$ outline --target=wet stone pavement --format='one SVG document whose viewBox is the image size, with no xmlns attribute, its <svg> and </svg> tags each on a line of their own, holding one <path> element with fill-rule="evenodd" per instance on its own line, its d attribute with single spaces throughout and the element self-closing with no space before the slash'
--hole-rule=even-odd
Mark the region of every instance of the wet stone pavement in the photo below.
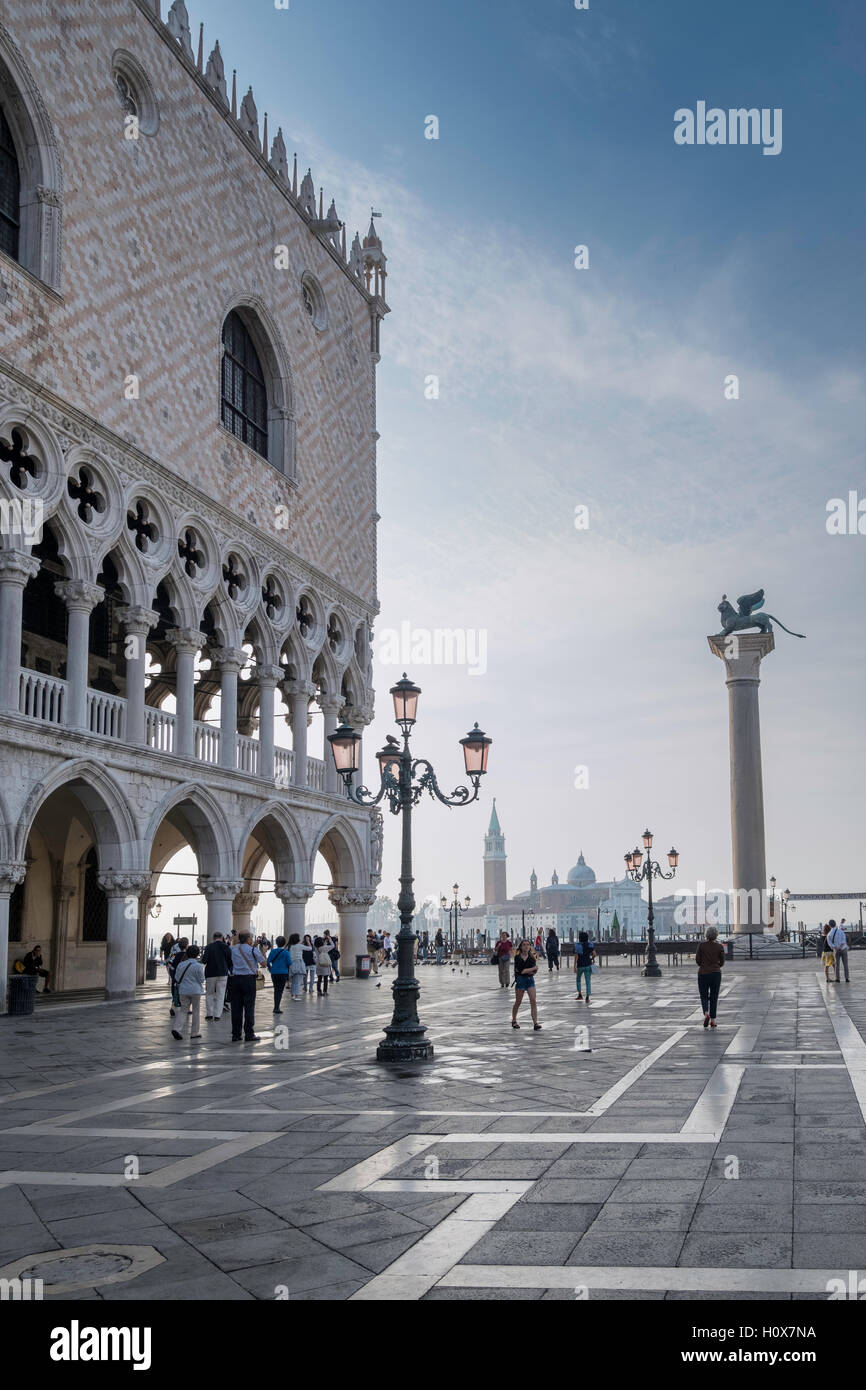
<svg viewBox="0 0 866 1390">
<path fill-rule="evenodd" d="M 437 1051 L 433 1063 L 389 1069 L 375 1061 L 375 1046 L 389 1017 L 391 972 L 370 981 L 343 980 L 325 998 L 305 997 L 274 1018 L 269 990 L 258 995 L 259 1044 L 230 1044 L 228 1018 L 205 1024 L 202 1043 L 172 1040 L 166 993 L 160 987 L 125 1005 L 40 1001 L 32 1018 L 0 1018 L 0 1278 L 42 1278 L 46 1297 L 61 1299 L 332 1299 L 827 1298 L 827 1282 L 866 1269 L 866 1193 L 862 1161 L 866 1107 L 866 954 L 851 953 L 852 983 L 826 986 L 817 960 L 735 964 L 726 968 L 717 1030 L 703 1030 L 693 966 L 667 968 L 661 980 L 647 981 L 625 964 L 597 974 L 593 1006 L 575 1000 L 572 975 L 538 978 L 541 1032 L 533 1032 L 525 1005 L 520 1032 L 509 1027 L 511 992 L 500 990 L 491 967 L 419 967 L 421 1012 Z"/>
</svg>

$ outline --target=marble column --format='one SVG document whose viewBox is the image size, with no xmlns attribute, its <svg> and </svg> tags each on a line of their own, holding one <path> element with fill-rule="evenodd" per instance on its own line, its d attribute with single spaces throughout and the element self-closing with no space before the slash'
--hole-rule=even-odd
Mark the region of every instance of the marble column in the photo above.
<svg viewBox="0 0 866 1390">
<path fill-rule="evenodd" d="M 324 719 L 323 756 L 325 769 L 324 774 L 324 791 L 332 795 L 338 795 L 343 789 L 342 780 L 336 769 L 332 749 L 327 737 L 337 729 L 339 711 L 342 707 L 342 701 L 333 697 L 321 696 L 318 701 L 322 710 Z"/>
<path fill-rule="evenodd" d="M 306 931 L 305 918 L 306 904 L 315 891 L 312 885 L 286 883 L 278 881 L 275 885 L 275 895 L 283 902 L 284 914 L 283 935 L 288 939 L 291 934 L 296 933 L 302 938 Z"/>
<path fill-rule="evenodd" d="M 237 739 L 238 677 L 247 660 L 247 654 L 240 648 L 211 649 L 212 662 L 220 672 L 220 767 L 233 770 L 237 767 Z"/>
<path fill-rule="evenodd" d="M 9 935 L 9 909 L 10 897 L 16 886 L 24 882 L 28 866 L 23 862 L 9 862 L 0 864 L 0 1014 L 5 1014 L 7 1010 Z"/>
<path fill-rule="evenodd" d="M 19 692 L 21 659 L 23 591 L 28 581 L 38 573 L 40 566 L 38 558 L 16 551 L 0 552 L 0 708 L 17 713 L 19 709 Z M 5 1010 L 5 988 L 3 1006 Z"/>
<path fill-rule="evenodd" d="M 150 630 L 159 623 L 159 614 L 153 610 L 139 606 L 128 606 L 117 609 L 117 616 L 124 629 L 124 650 L 126 666 L 125 694 L 126 704 L 125 742 L 141 746 L 146 744 L 145 685 L 147 640 Z"/>
<path fill-rule="evenodd" d="M 356 957 L 366 953 L 367 914 L 375 899 L 375 890 L 355 889 L 331 889 L 329 897 L 338 914 L 338 943 L 341 956 L 339 964 L 341 976 L 354 977 L 356 972 Z"/>
<path fill-rule="evenodd" d="M 217 931 L 228 940 L 232 930 L 232 914 L 234 899 L 244 889 L 243 880 L 199 877 L 198 882 L 199 890 L 205 897 L 208 905 L 206 936 L 206 942 L 210 942 Z"/>
<path fill-rule="evenodd" d="M 63 990 L 65 986 L 67 953 L 70 933 L 69 927 L 70 905 L 76 893 L 75 882 L 63 874 L 59 868 L 60 878 L 54 889 L 54 900 L 51 971 L 52 979 L 52 989 Z"/>
<path fill-rule="evenodd" d="M 232 906 L 232 927 L 239 934 L 243 932 L 252 933 L 252 913 L 259 900 L 259 893 L 242 891 L 235 896 Z"/>
<path fill-rule="evenodd" d="M 307 682 L 284 682 L 283 691 L 290 704 L 293 748 L 293 785 L 302 788 L 307 787 L 307 735 L 309 716 L 309 702 L 314 689 Z"/>
<path fill-rule="evenodd" d="M 65 724 L 72 729 L 83 730 L 88 729 L 87 693 L 89 682 L 89 654 L 90 616 L 93 608 L 105 598 L 105 591 L 100 585 L 75 579 L 55 583 L 55 591 L 66 603 L 68 621 L 67 636 L 67 700 Z"/>
<path fill-rule="evenodd" d="M 108 899 L 108 919 L 106 961 L 106 998 L 115 1000 L 134 999 L 136 985 L 139 924 L 139 902 L 142 893 L 151 888 L 151 872 L 109 870 L 98 875 L 98 881 Z"/>
<path fill-rule="evenodd" d="M 274 782 L 274 716 L 276 684 L 283 674 L 283 667 L 268 665 L 256 666 L 256 673 L 259 689 L 259 759 L 258 776 L 269 782 Z"/>
<path fill-rule="evenodd" d="M 707 637 L 711 651 L 724 662 L 729 701 L 730 786 L 735 933 L 762 933 L 768 925 L 768 910 L 758 688 L 761 660 L 774 650 L 774 637 L 771 633 L 737 633 Z"/>
<path fill-rule="evenodd" d="M 205 634 L 194 629 L 184 628 L 169 629 L 166 635 L 176 650 L 176 713 L 174 753 L 189 758 L 194 757 L 194 708 L 195 662 L 196 655 L 207 640 Z"/>
</svg>

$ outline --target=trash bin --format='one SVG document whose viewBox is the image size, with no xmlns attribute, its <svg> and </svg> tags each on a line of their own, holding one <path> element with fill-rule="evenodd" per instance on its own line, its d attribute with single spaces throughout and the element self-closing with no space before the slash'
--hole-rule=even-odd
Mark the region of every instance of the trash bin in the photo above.
<svg viewBox="0 0 866 1390">
<path fill-rule="evenodd" d="M 8 1015 L 19 1016 L 29 1015 L 33 1013 L 36 990 L 37 976 L 25 974 L 13 974 L 8 980 Z"/>
<path fill-rule="evenodd" d="M 734 943 L 733 938 L 728 938 L 725 942 L 726 961 L 729 962 L 733 961 L 734 957 Z"/>
<path fill-rule="evenodd" d="M 146 962 L 146 980 L 156 980 L 157 976 L 157 970 L 158 962 L 156 957 L 148 958 Z"/>
<path fill-rule="evenodd" d="M 356 978 L 369 978 L 370 974 L 370 955 L 356 955 Z"/>
</svg>

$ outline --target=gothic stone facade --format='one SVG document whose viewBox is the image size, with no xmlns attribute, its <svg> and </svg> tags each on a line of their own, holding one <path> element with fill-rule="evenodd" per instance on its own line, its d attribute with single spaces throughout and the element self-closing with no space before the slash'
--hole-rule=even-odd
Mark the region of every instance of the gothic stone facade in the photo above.
<svg viewBox="0 0 866 1390">
<path fill-rule="evenodd" d="M 350 248 L 333 202 L 325 215 L 309 173 L 299 182 L 279 130 L 270 142 L 250 91 L 240 104 L 227 87 L 219 44 L 193 52 L 184 0 L 106 0 L 98 6 L 6 0 L 0 23 L 0 751 L 0 974 L 37 939 L 58 987 L 106 986 L 110 997 L 128 997 L 144 975 L 144 940 L 154 877 L 186 842 L 196 854 L 210 931 L 248 922 L 264 863 L 271 861 L 288 931 L 301 929 L 319 850 L 330 867 L 347 968 L 364 945 L 365 916 L 378 880 L 382 824 L 346 800 L 330 761 L 307 755 L 307 731 L 314 713 L 329 734 L 344 719 L 360 730 L 372 719 L 370 628 L 376 612 L 375 376 L 385 299 L 385 258 L 374 227 Z"/>
</svg>

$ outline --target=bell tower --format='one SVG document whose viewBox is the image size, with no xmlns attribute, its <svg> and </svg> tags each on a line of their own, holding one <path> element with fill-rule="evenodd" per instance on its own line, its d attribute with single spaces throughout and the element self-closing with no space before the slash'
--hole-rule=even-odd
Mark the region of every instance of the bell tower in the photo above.
<svg viewBox="0 0 866 1390">
<path fill-rule="evenodd" d="M 506 862 L 505 839 L 499 822 L 494 798 L 490 822 L 484 843 L 484 905 L 503 903 L 507 900 L 506 877 Z"/>
</svg>

